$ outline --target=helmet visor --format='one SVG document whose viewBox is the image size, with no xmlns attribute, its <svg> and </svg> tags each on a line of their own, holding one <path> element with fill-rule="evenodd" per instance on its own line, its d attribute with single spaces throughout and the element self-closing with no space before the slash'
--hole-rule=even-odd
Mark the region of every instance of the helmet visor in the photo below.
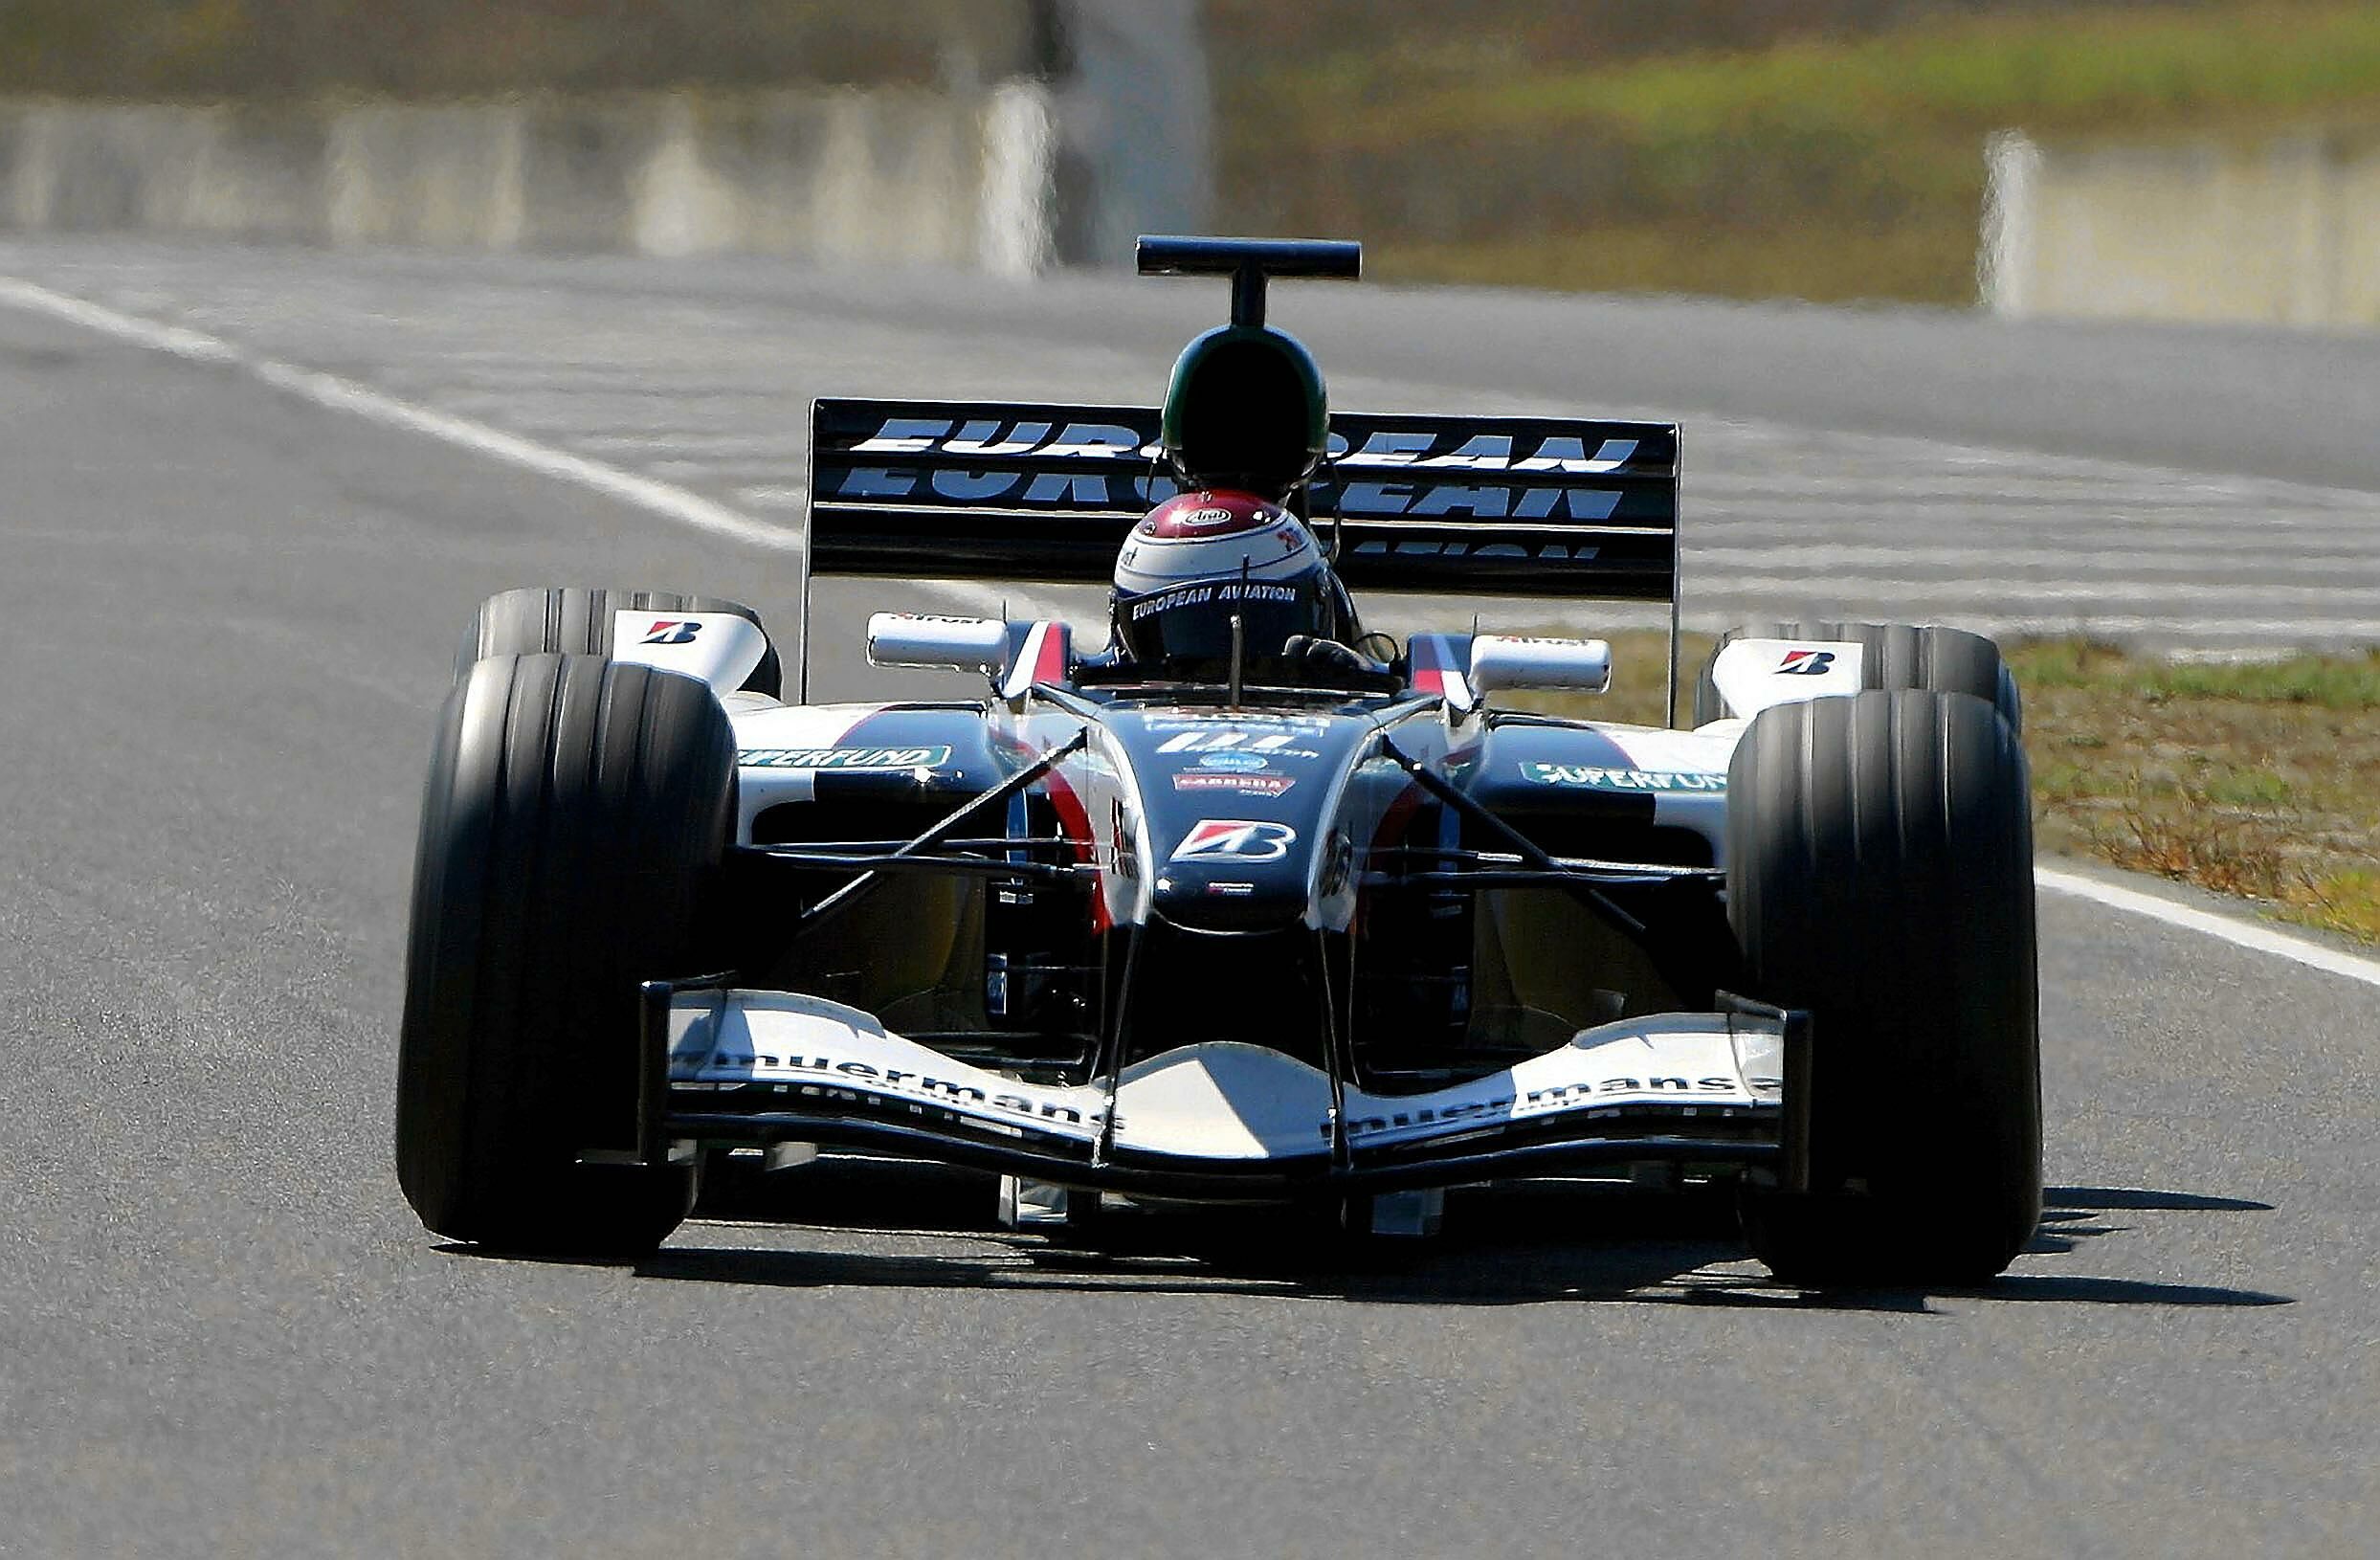
<svg viewBox="0 0 2380 1560">
<path fill-rule="evenodd" d="M 1257 675 L 1263 666 L 1279 660 L 1291 636 L 1327 635 L 1326 608 L 1312 577 L 1274 580 L 1234 578 L 1185 582 L 1137 595 L 1118 594 L 1114 604 L 1115 635 L 1133 661 L 1182 679 L 1217 681 L 1227 680 L 1233 652 L 1234 619 L 1238 619 L 1245 675 Z"/>
</svg>

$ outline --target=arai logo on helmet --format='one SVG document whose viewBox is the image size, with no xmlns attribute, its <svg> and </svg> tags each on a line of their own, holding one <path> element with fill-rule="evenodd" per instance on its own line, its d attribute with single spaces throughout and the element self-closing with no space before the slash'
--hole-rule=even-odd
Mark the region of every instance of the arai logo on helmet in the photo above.
<svg viewBox="0 0 2380 1560">
<path fill-rule="evenodd" d="M 1177 524 L 1191 528 L 1208 528 L 1231 524 L 1237 518 L 1233 510 L 1223 507 L 1205 507 L 1175 516 Z"/>
<path fill-rule="evenodd" d="M 1244 861 L 1267 861 L 1284 858 L 1298 833 L 1288 825 L 1263 820 L 1210 820 L 1196 823 L 1171 854 L 1171 860 L 1230 858 Z"/>
</svg>

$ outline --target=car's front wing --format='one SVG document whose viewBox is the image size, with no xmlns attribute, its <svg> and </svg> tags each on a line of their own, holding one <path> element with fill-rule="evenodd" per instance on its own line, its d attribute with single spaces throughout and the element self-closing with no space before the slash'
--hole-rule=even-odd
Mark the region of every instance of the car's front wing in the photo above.
<svg viewBox="0 0 2380 1560">
<path fill-rule="evenodd" d="M 638 1154 L 651 1159 L 685 1145 L 797 1142 L 874 1148 L 1064 1184 L 1188 1198 L 1261 1199 L 1342 1184 L 1381 1191 L 1450 1185 L 1647 1161 L 1758 1168 L 1790 1188 L 1800 1184 L 1807 1108 L 1792 1081 L 1808 1079 L 1808 1016 L 1741 1001 L 1726 1012 L 1637 1016 L 1582 1031 L 1568 1044 L 1483 1077 L 1421 1094 L 1375 1095 L 1269 1048 L 1230 1040 L 1203 1041 L 1135 1063 L 1112 1078 L 1074 1086 L 1029 1083 L 957 1059 L 885 1029 L 871 1014 L 797 993 L 654 983 L 646 988 L 646 1085 Z"/>
</svg>

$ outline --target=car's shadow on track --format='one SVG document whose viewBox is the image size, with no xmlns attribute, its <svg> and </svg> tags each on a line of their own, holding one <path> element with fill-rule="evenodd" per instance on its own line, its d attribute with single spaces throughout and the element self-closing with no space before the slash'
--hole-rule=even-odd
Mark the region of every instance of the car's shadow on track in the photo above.
<svg viewBox="0 0 2380 1560">
<path fill-rule="evenodd" d="M 1311 1215 L 1272 1209 L 1111 1211 L 1092 1234 L 1056 1238 L 997 1229 L 980 1177 L 846 1175 L 816 1167 L 749 1184 L 712 1203 L 670 1246 L 634 1265 L 638 1276 L 661 1281 L 797 1288 L 833 1286 L 1029 1289 L 1064 1292 L 1212 1294 L 1439 1305 L 1505 1305 L 1564 1301 L 1928 1313 L 1937 1295 L 1990 1301 L 2166 1306 L 2258 1306 L 2291 1304 L 2290 1297 L 2261 1291 L 2046 1271 L 2037 1259 L 1975 1289 L 1808 1291 L 1775 1281 L 1748 1254 L 1736 1229 L 1731 1201 L 1707 1192 L 1656 1193 L 1586 1188 L 1453 1194 L 1442 1237 L 1413 1243 L 1345 1240 Z M 2065 1258 L 2125 1227 L 2122 1215 L 2269 1211 L 2268 1203 L 2141 1189 L 2054 1187 L 2028 1258 Z M 703 1244 L 703 1230 L 760 1225 L 787 1237 L 783 1246 Z M 918 1237 L 919 1251 L 849 1250 L 852 1234 Z M 842 1249 L 803 1248 L 804 1226 Z"/>
</svg>

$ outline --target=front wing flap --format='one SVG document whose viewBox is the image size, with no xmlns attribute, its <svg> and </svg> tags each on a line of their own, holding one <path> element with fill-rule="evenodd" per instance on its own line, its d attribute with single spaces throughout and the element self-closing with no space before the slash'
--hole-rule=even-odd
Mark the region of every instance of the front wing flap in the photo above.
<svg viewBox="0 0 2380 1560">
<path fill-rule="evenodd" d="M 1260 1197 L 1329 1181 L 1416 1188 L 1643 1160 L 1785 1168 L 1788 1078 L 1806 1077 L 1807 1017 L 1745 1002 L 1734 1011 L 1632 1017 L 1580 1032 L 1570 1043 L 1479 1078 L 1421 1094 L 1373 1095 L 1272 1049 L 1230 1040 L 1202 1041 L 1136 1063 L 1115 1078 L 1069 1086 L 1027 1082 L 961 1061 L 884 1028 L 872 1014 L 797 992 L 648 987 L 648 1150 L 671 1142 L 805 1141 L 878 1148 L 1071 1184 L 1189 1197 Z"/>
</svg>

